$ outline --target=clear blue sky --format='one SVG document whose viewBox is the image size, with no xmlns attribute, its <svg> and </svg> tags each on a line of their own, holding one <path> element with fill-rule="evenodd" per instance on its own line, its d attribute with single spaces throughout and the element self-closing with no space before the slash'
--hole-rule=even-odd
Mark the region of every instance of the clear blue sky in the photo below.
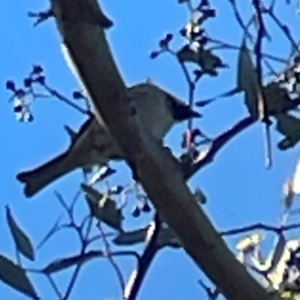
<svg viewBox="0 0 300 300">
<path fill-rule="evenodd" d="M 83 120 L 82 116 L 62 103 L 49 99 L 38 101 L 34 106 L 35 122 L 29 124 L 17 123 L 11 106 L 6 99 L 10 96 L 4 87 L 6 80 L 11 79 L 21 82 L 34 63 L 43 64 L 50 85 L 66 95 L 77 89 L 77 84 L 64 61 L 59 47 L 60 39 L 52 19 L 34 29 L 31 21 L 26 15 L 28 11 L 38 11 L 48 8 L 48 1 L 33 0 L 29 2 L 17 1 L 4 1 L 0 6 L 0 23 L 2 27 L 1 45 L 0 92 L 1 146 L 0 155 L 2 195 L 0 203 L 0 253 L 13 257 L 14 251 L 5 218 L 5 205 L 9 204 L 15 216 L 36 245 L 63 210 L 53 196 L 53 190 L 58 190 L 69 200 L 76 192 L 81 179 L 79 171 L 65 177 L 31 200 L 24 199 L 21 186 L 14 177 L 18 172 L 38 165 L 67 147 L 69 139 L 63 129 L 64 123 L 78 128 Z M 262 126 L 257 124 L 238 136 L 223 149 L 214 162 L 192 180 L 192 187 L 200 187 L 209 199 L 205 209 L 218 229 L 223 230 L 259 222 L 278 224 L 281 209 L 280 200 L 283 183 L 292 172 L 299 153 L 298 148 L 281 154 L 275 147 L 279 136 L 273 133 L 274 166 L 270 172 L 264 168 L 264 150 Z M 187 99 L 187 86 L 179 67 L 171 57 L 163 56 L 153 61 L 147 56 L 156 46 L 160 38 L 167 32 L 177 33 L 185 23 L 188 11 L 176 1 L 116 1 L 101 1 L 108 15 L 114 20 L 115 24 L 108 34 L 118 64 L 127 84 L 131 85 L 149 78 L 183 99 Z M 199 299 L 203 293 L 196 281 L 204 277 L 182 250 L 164 250 L 158 255 L 149 272 L 139 297 L 142 300 L 188 299 L 193 300 Z M 117 299 L 120 295 L 117 279 L 109 263 L 103 259 L 88 265 L 81 274 L 71 300 L 89 299 Z M 246 112 L 240 97 L 223 99 L 203 110 L 204 118 L 197 123 L 208 136 L 216 136 L 241 118 Z M 233 20 L 231 8 L 226 1 L 214 1 L 217 6 L 218 18 L 209 22 L 208 29 L 212 37 L 237 45 L 241 43 L 242 32 Z M 221 71 L 221 77 L 201 80 L 197 93 L 197 98 L 207 98 L 232 88 L 235 81 L 237 51 L 222 51 L 221 56 L 231 69 Z M 77 245 L 75 237 L 69 232 L 62 232 L 51 240 L 37 255 L 37 263 L 25 262 L 27 266 L 34 267 L 43 266 L 52 260 L 67 255 L 75 254 Z M 269 21 L 273 41 L 267 45 L 268 51 L 283 57 L 289 53 L 288 43 Z M 44 300 L 53 299 L 54 293 L 44 278 L 35 276 L 33 280 L 37 290 Z M 299 19 L 292 8 L 278 7 L 282 21 L 288 22 L 294 34 Z M 0 298 L 7 300 L 25 298 L 0 282 Z M 168 136 L 167 143 L 179 149 L 181 127 Z M 125 224 L 126 228 L 133 229 L 146 224 L 149 216 L 139 220 L 128 220 Z M 127 258 L 119 260 L 125 274 L 129 275 L 133 267 L 133 262 Z M 67 282 L 68 271 L 56 277 L 62 284 Z M 243 0 L 243 9 L 249 16 L 250 1 Z M 234 237 L 228 241 L 231 246 L 238 240 Z M 175 44 L 180 45 L 181 39 L 178 35 Z"/>
</svg>

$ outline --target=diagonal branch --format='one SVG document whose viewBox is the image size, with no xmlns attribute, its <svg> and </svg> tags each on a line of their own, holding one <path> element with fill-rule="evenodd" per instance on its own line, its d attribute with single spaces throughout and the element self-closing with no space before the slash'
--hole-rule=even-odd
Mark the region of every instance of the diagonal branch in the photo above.
<svg viewBox="0 0 300 300">
<path fill-rule="evenodd" d="M 256 122 L 256 121 L 257 120 L 250 116 L 244 118 L 237 123 L 231 128 L 220 135 L 213 141 L 212 146 L 209 150 L 205 157 L 194 164 L 192 165 L 183 165 L 183 169 L 185 176 L 185 178 L 189 179 L 191 177 L 198 171 L 208 164 L 211 163 L 222 147 L 226 144 L 237 135 Z"/>
<path fill-rule="evenodd" d="M 198 205 L 186 184 L 178 163 L 172 156 L 170 152 L 153 141 L 141 127 L 132 112 L 131 104 L 126 100 L 125 85 L 113 59 L 109 46 L 106 39 L 102 20 L 104 16 L 96 0 L 51 0 L 53 10 L 60 33 L 75 65 L 79 75 L 89 94 L 96 111 L 97 120 L 105 124 L 125 154 L 128 162 L 133 165 L 140 181 L 152 202 L 163 218 L 175 231 L 189 255 L 194 261 L 220 289 L 226 298 L 237 300 L 251 300 L 255 299 L 266 300 L 272 299 L 235 258 L 214 228 L 207 216 Z"/>
</svg>

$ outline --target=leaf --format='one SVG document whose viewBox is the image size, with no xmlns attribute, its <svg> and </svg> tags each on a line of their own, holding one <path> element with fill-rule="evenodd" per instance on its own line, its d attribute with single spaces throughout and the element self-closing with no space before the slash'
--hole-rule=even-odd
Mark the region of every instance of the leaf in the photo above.
<svg viewBox="0 0 300 300">
<path fill-rule="evenodd" d="M 237 88 L 234 88 L 230 90 L 220 94 L 215 97 L 198 101 L 194 104 L 199 107 L 203 107 L 220 98 L 223 98 L 233 96 L 242 91 Z"/>
<path fill-rule="evenodd" d="M 237 256 L 236 254 L 236 258 L 240 263 L 244 264 L 246 261 L 246 256 L 244 252 L 245 251 L 238 251 Z"/>
<path fill-rule="evenodd" d="M 281 299 L 292 300 L 300 300 L 300 295 L 298 293 L 290 291 L 284 291 L 280 293 L 280 295 Z"/>
<path fill-rule="evenodd" d="M 286 209 L 290 209 L 293 203 L 294 197 L 295 199 L 295 194 L 293 190 L 293 182 L 291 180 L 287 180 L 284 185 L 284 204 Z"/>
<path fill-rule="evenodd" d="M 299 158 L 295 169 L 295 170 L 292 182 L 293 192 L 296 194 L 300 194 L 300 160 Z"/>
<path fill-rule="evenodd" d="M 256 71 L 251 58 L 249 51 L 246 46 L 244 40 L 243 42 L 239 52 L 238 59 L 237 81 L 237 87 L 239 90 L 246 91 L 250 89 L 257 88 L 258 88 L 257 75 Z"/>
<path fill-rule="evenodd" d="M 123 231 L 122 227 L 122 223 L 123 217 L 121 209 L 117 208 L 116 202 L 110 198 L 106 193 L 106 195 L 102 194 L 95 189 L 88 185 L 82 183 L 82 188 L 86 195 L 86 199 L 91 211 L 91 214 L 98 219 L 107 225 L 119 231 Z"/>
<path fill-rule="evenodd" d="M 236 246 L 236 249 L 240 251 L 245 251 L 245 252 L 249 251 L 252 247 L 258 245 L 261 241 L 262 239 L 260 234 L 256 233 L 253 234 L 249 236 L 247 236 L 240 240 Z"/>
<path fill-rule="evenodd" d="M 202 72 L 208 74 L 212 76 L 217 76 L 218 74 L 216 70 L 218 68 L 222 68 L 226 67 L 226 66 L 218 56 L 212 53 L 212 51 L 210 50 L 199 49 L 196 51 L 192 49 L 187 45 L 185 45 L 182 49 L 177 52 L 177 56 L 180 61 L 183 62 L 191 62 L 196 64 L 200 67 Z"/>
<path fill-rule="evenodd" d="M 288 112 L 288 111 L 296 108 L 297 106 L 297 102 L 292 100 L 289 95 L 288 91 L 280 86 L 278 82 L 272 82 L 264 87 L 264 94 L 266 99 L 268 111 L 269 115 L 274 115 Z"/>
<path fill-rule="evenodd" d="M 31 242 L 27 235 L 24 232 L 18 225 L 14 219 L 8 206 L 6 206 L 6 218 L 17 249 L 19 252 L 29 259 L 33 261 L 35 258 L 34 250 Z"/>
<path fill-rule="evenodd" d="M 101 251 L 90 251 L 90 252 L 74 256 L 67 258 L 59 259 L 52 262 L 43 269 L 40 271 L 46 274 L 52 274 L 80 264 L 81 265 L 95 258 L 104 256 L 104 253 Z"/>
<path fill-rule="evenodd" d="M 168 228 L 163 228 L 159 233 L 157 243 L 158 247 L 162 248 L 168 246 L 168 247 L 177 248 L 181 248 L 182 246 L 178 238 L 174 232 L 171 228 L 167 227 Z"/>
<path fill-rule="evenodd" d="M 37 295 L 36 291 L 35 291 L 33 286 L 26 274 L 25 270 L 21 267 L 12 262 L 11 260 L 0 254 L 0 280 L 2 281 L 16 290 L 25 295 L 32 298 L 33 299 L 40 299 Z"/>
<path fill-rule="evenodd" d="M 274 251 L 271 262 L 270 267 L 268 270 L 268 272 L 272 272 L 277 266 L 281 259 L 285 249 L 286 244 L 286 240 L 284 235 L 280 233 L 279 238 Z"/>
<path fill-rule="evenodd" d="M 88 182 L 89 185 L 92 185 L 98 182 L 103 180 L 109 176 L 114 174 L 115 172 L 116 174 L 116 170 L 113 169 L 106 165 L 102 166 L 99 166 L 96 172 L 94 172 Z"/>
<path fill-rule="evenodd" d="M 291 239 L 291 240 L 286 241 L 283 253 L 282 254 L 279 262 L 276 267 L 276 268 L 273 272 L 269 272 L 268 274 L 268 278 L 272 284 L 272 286 L 276 289 L 278 289 L 282 284 L 282 282 L 284 278 L 284 274 L 286 274 L 287 266 L 287 262 L 291 259 L 293 251 L 294 252 L 298 250 L 300 244 L 300 240 L 299 239 L 295 239 L 295 240 Z"/>
<path fill-rule="evenodd" d="M 131 246 L 136 244 L 145 242 L 146 240 L 149 227 L 127 232 L 123 232 L 118 235 L 113 241 L 116 245 L 121 246 Z M 169 227 L 162 228 L 158 236 L 157 245 L 158 247 L 162 248 L 167 246 L 175 248 L 179 248 L 182 246 L 181 245 L 178 239 L 174 233 Z"/>
<path fill-rule="evenodd" d="M 244 40 L 239 52 L 238 61 L 237 84 L 237 88 L 245 92 L 245 103 L 251 116 L 255 118 L 260 118 L 261 120 L 263 116 L 262 107 L 263 109 L 262 102 L 262 97 L 258 82 L 257 73 L 252 61 L 250 54 L 246 46 Z"/>
<path fill-rule="evenodd" d="M 147 232 L 147 228 L 143 228 L 143 229 L 136 230 L 129 232 L 123 232 L 118 235 L 113 241 L 116 245 L 121 246 L 129 246 L 144 242 L 146 239 Z"/>
<path fill-rule="evenodd" d="M 299 142 L 300 138 L 300 120 L 297 118 L 291 115 L 285 114 L 280 114 L 275 116 L 277 123 L 276 128 L 281 134 L 285 136 L 285 138 L 278 143 L 278 146 L 280 150 L 286 150 L 293 147 Z"/>
</svg>

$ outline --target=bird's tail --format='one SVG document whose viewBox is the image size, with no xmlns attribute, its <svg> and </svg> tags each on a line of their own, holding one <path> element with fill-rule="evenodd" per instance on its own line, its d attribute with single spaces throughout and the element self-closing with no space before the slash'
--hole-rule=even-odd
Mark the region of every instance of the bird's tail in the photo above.
<svg viewBox="0 0 300 300">
<path fill-rule="evenodd" d="M 16 177 L 21 182 L 25 184 L 24 193 L 26 197 L 31 197 L 59 178 L 78 167 L 77 165 L 74 165 L 74 159 L 71 159 L 69 151 L 67 151 L 62 154 L 58 156 L 46 163 L 35 169 L 28 171 L 19 173 Z"/>
</svg>

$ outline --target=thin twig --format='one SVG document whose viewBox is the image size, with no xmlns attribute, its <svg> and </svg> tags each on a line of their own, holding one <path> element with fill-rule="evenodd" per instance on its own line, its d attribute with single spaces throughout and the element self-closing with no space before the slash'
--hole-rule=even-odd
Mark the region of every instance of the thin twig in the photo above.
<svg viewBox="0 0 300 300">
<path fill-rule="evenodd" d="M 242 46 L 233 45 L 227 42 L 222 41 L 214 38 L 210 38 L 209 36 L 209 42 L 214 43 L 218 45 L 222 46 L 225 48 L 240 51 L 241 47 Z M 267 58 L 276 62 L 281 63 L 286 65 L 288 62 L 288 60 L 274 55 L 262 52 L 261 51 L 261 56 Z M 216 49 L 213 47 L 208 48 L 211 50 L 212 50 Z M 253 53 L 254 53 L 254 51 L 250 49 L 248 50 Z"/>
<path fill-rule="evenodd" d="M 194 174 L 208 164 L 212 162 L 215 157 L 221 149 L 226 144 L 237 135 L 256 122 L 256 120 L 251 116 L 249 116 L 244 118 L 238 122 L 231 128 L 217 137 L 213 140 L 212 145 L 209 150 L 205 157 L 198 161 L 197 161 L 191 165 L 183 165 L 183 171 L 186 179 L 188 179 Z"/>
<path fill-rule="evenodd" d="M 57 91 L 51 88 L 45 83 L 41 84 L 45 89 L 48 92 L 53 96 L 60 100 L 60 101 L 64 102 L 73 108 L 81 113 L 86 115 L 91 116 L 91 112 L 88 110 L 84 109 L 77 105 L 72 101 L 70 100 L 66 97 L 61 94 Z"/>
<path fill-rule="evenodd" d="M 124 277 L 120 268 L 113 258 L 112 252 L 110 246 L 110 245 L 106 237 L 102 227 L 101 223 L 100 221 L 97 225 L 98 228 L 102 237 L 102 239 L 104 243 L 106 256 L 111 264 L 117 275 L 121 288 L 122 294 L 124 294 L 125 288 L 125 281 Z"/>
<path fill-rule="evenodd" d="M 230 3 L 234 13 L 235 18 L 240 26 L 243 30 L 246 37 L 247 37 L 252 43 L 254 39 L 253 37 L 250 33 L 248 29 L 248 28 L 251 24 L 252 18 L 251 19 L 248 23 L 249 24 L 245 25 L 239 12 L 237 8 L 236 4 L 234 0 L 229 0 Z"/>
<path fill-rule="evenodd" d="M 294 224 L 277 227 L 275 226 L 258 223 L 256 224 L 250 225 L 243 227 L 220 232 L 220 235 L 223 236 L 235 235 L 245 233 L 251 231 L 258 230 L 262 230 L 269 231 L 273 232 L 277 234 L 281 234 L 283 232 L 292 230 L 300 228 L 300 223 L 296 223 Z"/>
<path fill-rule="evenodd" d="M 151 237 L 140 260 L 140 264 L 138 268 L 130 275 L 135 277 L 132 283 L 129 281 L 125 289 L 124 296 L 124 300 L 135 300 L 141 287 L 146 274 L 154 258 L 158 251 L 157 244 L 157 240 L 161 227 L 161 220 L 157 212 L 154 217 L 154 229 Z"/>
<path fill-rule="evenodd" d="M 272 9 L 264 9 L 264 13 L 268 14 L 275 23 L 281 30 L 292 46 L 292 50 L 293 56 L 295 53 L 300 54 L 298 44 L 292 36 L 288 27 L 284 24 L 281 21 L 274 13 Z"/>
</svg>

